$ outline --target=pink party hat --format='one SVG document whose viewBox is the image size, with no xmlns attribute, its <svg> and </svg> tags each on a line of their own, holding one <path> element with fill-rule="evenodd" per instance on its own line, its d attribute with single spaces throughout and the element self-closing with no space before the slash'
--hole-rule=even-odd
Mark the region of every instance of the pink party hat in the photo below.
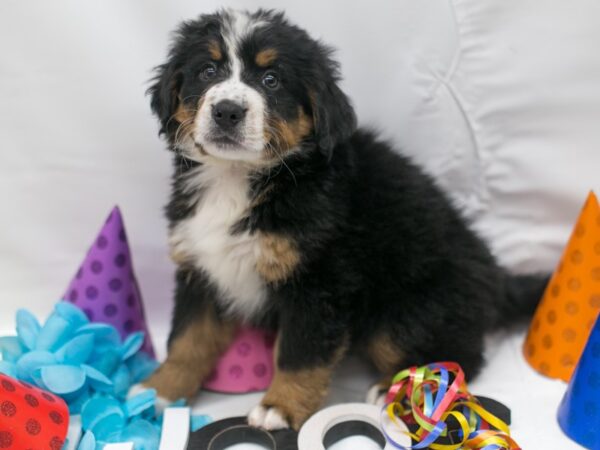
<svg viewBox="0 0 600 450">
<path fill-rule="evenodd" d="M 265 331 L 252 328 L 240 328 L 233 343 L 221 357 L 211 375 L 205 382 L 203 387 L 209 390 L 226 393 L 243 393 L 266 390 L 269 386 L 273 377 L 274 369 L 273 355 L 274 335 Z"/>
<path fill-rule="evenodd" d="M 145 318 L 141 295 L 132 265 L 131 255 L 121 214 L 119 208 L 115 206 L 88 252 L 80 267 L 65 293 L 64 298 L 82 309 L 91 321 L 112 324 L 118 331 L 123 339 L 133 332 L 140 331 L 145 332 L 145 341 L 142 349 L 154 357 L 154 352 Z"/>
</svg>

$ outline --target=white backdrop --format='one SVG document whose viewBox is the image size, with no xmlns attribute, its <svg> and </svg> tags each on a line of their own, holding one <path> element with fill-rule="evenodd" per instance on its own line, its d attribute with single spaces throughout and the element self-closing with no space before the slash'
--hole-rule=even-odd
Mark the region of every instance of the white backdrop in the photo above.
<svg viewBox="0 0 600 450">
<path fill-rule="evenodd" d="M 0 10 L 0 332 L 12 329 L 15 309 L 26 305 L 42 318 L 63 291 L 111 206 L 118 203 L 123 211 L 156 346 L 163 355 L 172 283 L 162 208 L 166 201 L 170 163 L 144 94 L 152 67 L 164 61 L 170 32 L 180 20 L 226 5 L 248 8 L 260 6 L 284 8 L 291 19 L 337 48 L 345 79 L 343 86 L 354 101 L 361 123 L 373 125 L 428 168 L 474 221 L 503 263 L 515 270 L 552 269 L 588 189 L 600 187 L 600 144 L 600 3 L 589 0 L 372 0 L 368 2 L 330 1 L 262 1 L 52 0 L 2 0 Z M 478 383 L 479 391 L 510 402 L 517 419 L 516 428 L 524 448 L 573 448 L 558 430 L 552 417 L 565 386 L 535 376 L 519 358 L 520 334 L 493 341 L 488 349 L 490 364 Z M 212 396 L 204 405 L 209 413 L 231 415 L 246 407 Z M 532 409 L 532 401 L 520 400 L 515 386 L 525 386 L 545 413 Z M 356 396 L 367 384 L 350 380 Z M 346 399 L 341 388 L 335 398 Z"/>
</svg>

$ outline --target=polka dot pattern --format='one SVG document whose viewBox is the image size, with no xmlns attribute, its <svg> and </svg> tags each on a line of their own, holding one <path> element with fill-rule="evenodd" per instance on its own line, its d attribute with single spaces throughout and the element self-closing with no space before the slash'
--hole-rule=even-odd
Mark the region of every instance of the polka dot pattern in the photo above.
<svg viewBox="0 0 600 450">
<path fill-rule="evenodd" d="M 31 394 L 26 394 L 24 397 L 25 400 L 28 405 L 34 408 L 39 406 L 39 401 Z"/>
<path fill-rule="evenodd" d="M 41 395 L 46 401 L 53 403 L 56 401 L 54 397 L 50 394 L 45 392 L 42 392 Z"/>
<path fill-rule="evenodd" d="M 0 382 L 1 387 L 7 392 L 14 392 L 16 389 L 15 384 L 11 381 L 5 378 L 2 378 Z"/>
<path fill-rule="evenodd" d="M 25 425 L 25 429 L 27 433 L 33 436 L 37 435 L 42 431 L 42 427 L 39 421 L 35 419 L 28 419 Z"/>
<path fill-rule="evenodd" d="M 5 401 L 0 404 L 0 414 L 1 414 L 6 417 L 11 417 L 15 415 L 16 413 L 16 407 L 14 403 L 10 401 Z"/>
<path fill-rule="evenodd" d="M 569 381 L 581 355 L 600 310 L 600 224 L 597 219 L 600 215 L 600 207 L 595 196 L 590 193 L 571 235 L 561 259 L 536 312 L 523 348 L 525 357 L 532 366 L 545 375 Z"/>
<path fill-rule="evenodd" d="M 49 413 L 49 417 L 53 423 L 57 424 L 58 425 L 63 423 L 64 421 L 62 414 L 57 411 L 54 410 Z"/>
<path fill-rule="evenodd" d="M 233 343 L 221 358 L 212 373 L 204 383 L 203 387 L 210 390 L 229 393 L 242 393 L 267 389 L 272 379 L 274 371 L 273 362 L 273 350 L 274 338 L 273 334 L 264 332 L 256 329 L 246 328 L 239 330 Z"/>
<path fill-rule="evenodd" d="M 0 373 L 0 449 L 20 450 L 27 449 L 61 449 L 66 437 L 68 425 L 68 410 L 65 401 L 28 384 L 14 380 Z"/>
<path fill-rule="evenodd" d="M 600 418 L 600 318 L 595 323 L 586 346 L 570 382 L 566 393 L 559 408 L 558 415 L 559 423 L 567 435 L 586 448 L 600 448 L 600 429 L 597 425 Z"/>
<path fill-rule="evenodd" d="M 13 436 L 11 432 L 7 431 L 1 431 L 0 429 L 0 448 L 4 449 L 11 448 L 12 448 L 13 444 Z"/>
<path fill-rule="evenodd" d="M 62 449 L 64 444 L 64 440 L 56 436 L 55 436 L 51 438 L 50 443 L 49 441 L 50 450 L 60 450 Z"/>
<path fill-rule="evenodd" d="M 123 338 L 136 331 L 144 331 L 147 335 L 142 349 L 154 356 L 154 353 L 145 321 L 140 292 L 131 263 L 130 251 L 122 217 L 119 210 L 116 206 L 108 217 L 75 276 L 65 292 L 64 298 L 81 308 L 91 321 L 105 322 L 115 326 Z"/>
</svg>

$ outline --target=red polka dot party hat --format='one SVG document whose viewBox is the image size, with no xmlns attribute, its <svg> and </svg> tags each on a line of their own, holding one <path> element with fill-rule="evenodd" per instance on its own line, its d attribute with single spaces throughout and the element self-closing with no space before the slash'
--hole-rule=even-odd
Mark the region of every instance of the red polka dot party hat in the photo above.
<svg viewBox="0 0 600 450">
<path fill-rule="evenodd" d="M 136 331 L 143 331 L 145 335 L 145 341 L 142 349 L 151 356 L 155 355 L 146 323 L 141 294 L 133 268 L 130 250 L 121 213 L 118 207 L 114 207 L 92 245 L 64 295 L 65 299 L 82 309 L 91 321 L 111 324 L 117 329 L 123 338 Z"/>
<path fill-rule="evenodd" d="M 591 191 L 582 210 L 556 270 L 536 311 L 524 344 L 524 354 L 529 364 L 544 375 L 569 381 L 580 358 L 593 326 L 600 311 L 600 208 L 596 196 Z"/>
<path fill-rule="evenodd" d="M 22 381 L 18 381 L 0 373 L 0 448 L 12 450 L 38 449 L 61 450 L 65 441 L 69 420 L 69 412 L 66 404 L 61 398 L 40 389 Z"/>
</svg>

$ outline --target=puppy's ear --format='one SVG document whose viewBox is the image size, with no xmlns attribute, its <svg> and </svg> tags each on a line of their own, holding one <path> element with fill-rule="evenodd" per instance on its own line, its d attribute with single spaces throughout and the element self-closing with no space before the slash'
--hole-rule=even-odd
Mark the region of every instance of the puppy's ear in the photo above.
<svg viewBox="0 0 600 450">
<path fill-rule="evenodd" d="M 151 96 L 151 108 L 154 113 L 159 118 L 161 125 L 160 134 L 167 132 L 170 120 L 175 113 L 179 105 L 180 99 L 179 94 L 182 82 L 182 76 L 180 69 L 174 61 L 170 61 L 156 68 L 157 75 L 153 80 L 154 82 L 147 91 Z"/>
<path fill-rule="evenodd" d="M 313 85 L 309 89 L 314 124 L 316 143 L 320 149 L 329 159 L 335 146 L 339 143 L 349 139 L 356 129 L 356 118 L 354 110 L 348 98 L 338 85 L 338 64 L 329 57 L 331 50 L 322 47 L 321 52 L 321 59 Z"/>
<path fill-rule="evenodd" d="M 171 119 L 176 112 L 180 102 L 180 93 L 184 79 L 184 67 L 191 54 L 197 53 L 199 49 L 207 47 L 207 40 L 209 36 L 217 36 L 220 29 L 220 24 L 226 12 L 222 11 L 216 14 L 202 15 L 197 19 L 182 22 L 173 35 L 167 62 L 157 67 L 155 76 L 150 87 L 147 92 L 151 97 L 151 108 L 160 120 L 161 125 L 160 134 L 165 133 L 177 128 L 178 123 Z"/>
</svg>

